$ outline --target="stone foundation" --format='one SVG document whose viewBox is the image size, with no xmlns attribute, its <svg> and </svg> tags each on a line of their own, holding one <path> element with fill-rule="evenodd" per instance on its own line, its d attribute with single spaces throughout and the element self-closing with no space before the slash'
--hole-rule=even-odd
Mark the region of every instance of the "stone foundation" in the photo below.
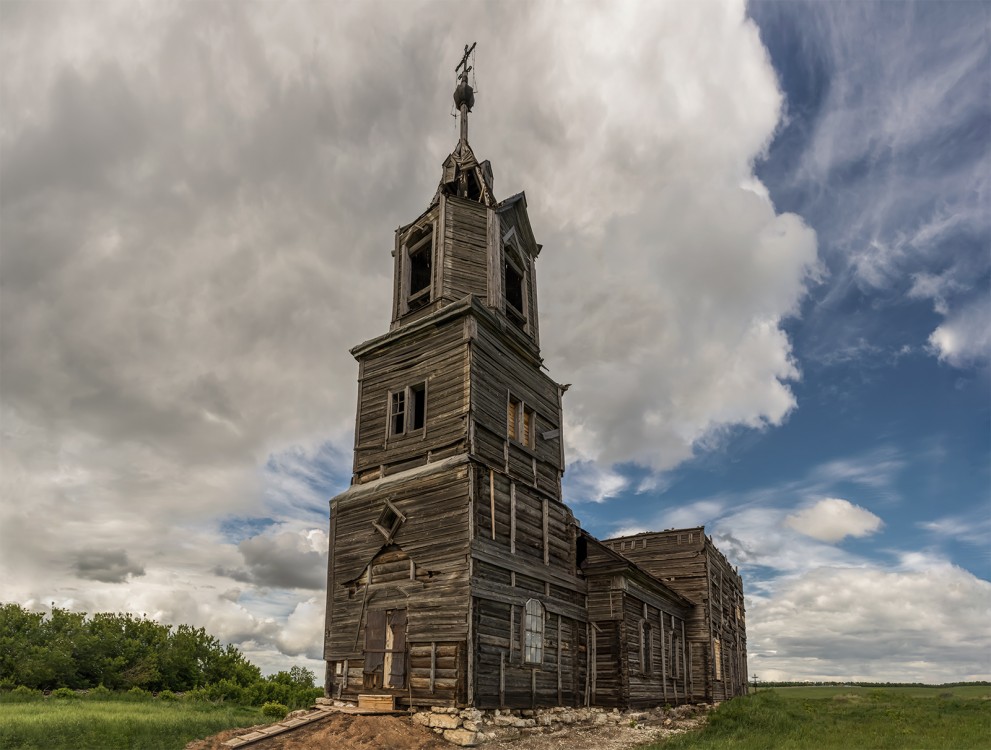
<svg viewBox="0 0 991 750">
<path fill-rule="evenodd" d="M 499 709 L 488 711 L 440 707 L 417 711 L 411 714 L 413 722 L 429 728 L 449 742 L 459 746 L 474 746 L 487 742 L 513 739 L 532 734 L 551 733 L 575 726 L 634 725 L 650 720 L 651 724 L 669 725 L 676 719 L 685 718 L 709 711 L 713 706 L 701 704 L 663 708 L 625 711 L 595 707 L 572 708 L 560 707 L 530 710 Z"/>
</svg>

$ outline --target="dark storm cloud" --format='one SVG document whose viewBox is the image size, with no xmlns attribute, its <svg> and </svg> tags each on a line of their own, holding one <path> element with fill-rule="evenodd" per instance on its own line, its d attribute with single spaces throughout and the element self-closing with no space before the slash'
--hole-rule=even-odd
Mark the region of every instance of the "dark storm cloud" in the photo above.
<svg viewBox="0 0 991 750">
<path fill-rule="evenodd" d="M 323 549 L 315 549 L 309 536 L 283 532 L 273 535 L 260 535 L 242 542 L 237 546 L 243 557 L 246 568 L 226 572 L 232 579 L 265 587 L 285 588 L 322 589 L 326 584 L 326 536 L 318 533 L 315 538 L 324 544 Z"/>
<path fill-rule="evenodd" d="M 130 577 L 138 577 L 146 574 L 143 566 L 130 560 L 126 551 L 122 549 L 116 550 L 108 550 L 86 549 L 78 553 L 74 568 L 79 577 L 107 583 L 123 583 Z"/>
</svg>

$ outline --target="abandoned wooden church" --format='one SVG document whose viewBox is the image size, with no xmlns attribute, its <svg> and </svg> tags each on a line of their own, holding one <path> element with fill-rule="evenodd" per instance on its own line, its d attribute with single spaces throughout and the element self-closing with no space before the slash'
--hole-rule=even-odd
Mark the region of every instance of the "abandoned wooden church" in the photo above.
<svg viewBox="0 0 991 750">
<path fill-rule="evenodd" d="M 742 579 L 699 526 L 600 541 L 579 527 L 560 492 L 563 471 L 562 398 L 564 391 L 541 367 L 535 262 L 541 250 L 532 233 L 524 193 L 497 201 L 489 161 L 478 162 L 467 140 L 468 115 L 474 103 L 466 51 L 454 98 L 460 114 L 460 140 L 444 162 L 441 182 L 427 210 L 395 234 L 392 323 L 389 332 L 352 349 L 360 368 L 352 486 L 331 501 L 325 644 L 328 695 L 356 701 L 360 693 L 390 696 L 397 706 L 472 706 L 480 708 L 600 705 L 626 707 L 720 700 L 744 693 L 748 684 Z"/>
</svg>

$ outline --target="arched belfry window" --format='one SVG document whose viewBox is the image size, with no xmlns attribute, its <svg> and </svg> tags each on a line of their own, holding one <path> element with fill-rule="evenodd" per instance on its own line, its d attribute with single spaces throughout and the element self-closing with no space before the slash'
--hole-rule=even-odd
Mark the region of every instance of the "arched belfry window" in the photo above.
<svg viewBox="0 0 991 750">
<path fill-rule="evenodd" d="M 503 289 L 505 304 L 505 311 L 508 318 L 521 329 L 525 329 L 527 322 L 526 288 L 527 284 L 527 265 L 523 255 L 515 243 L 515 233 L 512 229 L 504 238 L 503 251 Z"/>
<path fill-rule="evenodd" d="M 428 224 L 422 227 L 414 227 L 408 234 L 404 243 L 404 295 L 407 311 L 413 311 L 429 303 L 431 298 L 433 255 L 433 224 Z"/>
</svg>

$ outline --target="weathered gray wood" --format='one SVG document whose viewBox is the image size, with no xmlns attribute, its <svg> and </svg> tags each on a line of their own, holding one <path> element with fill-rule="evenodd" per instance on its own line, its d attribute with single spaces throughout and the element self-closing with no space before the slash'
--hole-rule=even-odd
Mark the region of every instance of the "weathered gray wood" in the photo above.
<svg viewBox="0 0 991 750">
<path fill-rule="evenodd" d="M 543 372 L 540 351 L 535 259 L 539 254 L 522 192 L 497 204 L 491 193 L 491 175 L 463 140 L 445 163 L 445 177 L 431 205 L 415 221 L 396 230 L 393 253 L 393 306 L 390 332 L 353 348 L 359 367 L 352 486 L 332 501 L 325 637 L 328 693 L 352 699 L 382 675 L 380 689 L 402 705 L 525 707 L 595 703 L 620 706 L 650 705 L 661 700 L 721 700 L 746 691 L 746 641 L 741 580 L 701 528 L 621 538 L 600 543 L 579 529 L 560 492 L 564 468 L 562 402 L 565 389 Z M 530 599 L 541 604 L 532 636 L 541 638 L 542 665 L 524 664 L 525 607 Z M 715 638 L 719 643 L 721 679 L 715 680 Z M 424 274 L 429 243 L 429 286 Z"/>
</svg>

